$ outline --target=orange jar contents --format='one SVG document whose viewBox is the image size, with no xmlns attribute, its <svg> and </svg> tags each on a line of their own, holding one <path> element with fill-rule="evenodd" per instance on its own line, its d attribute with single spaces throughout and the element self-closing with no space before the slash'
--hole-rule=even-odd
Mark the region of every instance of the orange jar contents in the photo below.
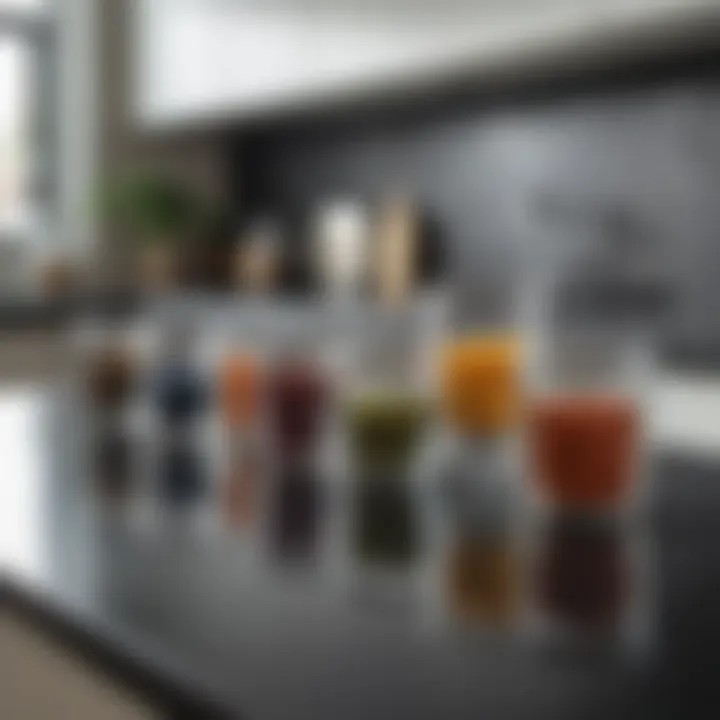
<svg viewBox="0 0 720 720">
<path fill-rule="evenodd" d="M 463 336 L 449 343 L 445 349 L 442 367 L 443 398 L 447 417 L 457 430 L 467 435 L 497 435 L 511 429 L 518 421 L 520 397 L 519 366 L 519 347 L 517 339 L 510 334 L 480 335 Z"/>
<path fill-rule="evenodd" d="M 640 416 L 635 401 L 627 397 L 578 395 L 550 397 L 535 401 L 529 413 L 530 444 L 536 478 L 554 501 L 565 506 L 614 506 L 627 496 L 633 474 L 640 432 Z"/>
<path fill-rule="evenodd" d="M 250 355 L 231 355 L 224 360 L 220 368 L 218 393 L 220 411 L 223 418 L 229 425 L 237 427 L 247 427 L 253 422 L 259 411 L 262 391 L 262 371 L 258 360 Z"/>
</svg>

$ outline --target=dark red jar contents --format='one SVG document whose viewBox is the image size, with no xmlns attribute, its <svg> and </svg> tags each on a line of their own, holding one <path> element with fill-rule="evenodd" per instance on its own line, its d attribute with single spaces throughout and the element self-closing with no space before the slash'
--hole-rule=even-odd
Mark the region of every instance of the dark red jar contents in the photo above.
<svg viewBox="0 0 720 720">
<path fill-rule="evenodd" d="M 305 453 L 311 451 L 317 442 L 328 400 L 328 385 L 322 370 L 310 360 L 302 359 L 289 359 L 276 366 L 270 381 L 268 395 L 268 411 L 273 440 L 278 451 L 289 453 Z"/>
</svg>

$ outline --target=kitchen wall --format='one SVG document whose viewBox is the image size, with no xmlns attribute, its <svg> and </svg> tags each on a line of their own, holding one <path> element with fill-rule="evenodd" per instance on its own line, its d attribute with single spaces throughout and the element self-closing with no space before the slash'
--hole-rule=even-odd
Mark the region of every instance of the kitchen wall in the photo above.
<svg viewBox="0 0 720 720">
<path fill-rule="evenodd" d="M 720 284 L 716 281 L 720 258 L 720 62 L 711 60 L 628 79 L 620 76 L 592 85 L 577 81 L 570 88 L 545 84 L 543 88 L 490 97 L 471 93 L 438 102 L 402 117 L 349 109 L 334 119 L 317 116 L 238 135 L 235 148 L 235 198 L 244 218 L 277 212 L 289 219 L 288 230 L 301 243 L 308 212 L 322 198 L 351 195 L 372 201 L 388 190 L 403 188 L 415 192 L 438 226 L 449 255 L 450 269 L 467 304 L 490 315 L 506 312 L 513 295 L 525 281 L 523 273 L 536 264 L 540 248 L 564 247 L 554 259 L 573 256 L 579 247 L 613 248 L 614 263 L 621 268 L 632 260 L 640 274 L 667 277 L 666 288 L 677 296 L 665 334 L 677 352 L 708 358 L 710 350 L 720 346 Z"/>
</svg>

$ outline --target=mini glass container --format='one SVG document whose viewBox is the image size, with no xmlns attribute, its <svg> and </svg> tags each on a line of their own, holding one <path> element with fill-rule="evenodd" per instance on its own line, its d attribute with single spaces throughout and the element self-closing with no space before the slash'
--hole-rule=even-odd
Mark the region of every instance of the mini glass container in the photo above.
<svg viewBox="0 0 720 720">
<path fill-rule="evenodd" d="M 521 390 L 520 341 L 516 335 L 508 332 L 464 332 L 447 341 L 444 348 L 441 371 L 442 395 L 445 415 L 453 430 L 462 437 L 479 438 L 502 435 L 516 430 L 520 417 Z"/>
<path fill-rule="evenodd" d="M 217 365 L 216 382 L 216 391 L 218 410 L 222 421 L 231 430 L 246 433 L 258 425 L 263 409 L 266 391 L 268 355 L 261 335 L 253 324 L 247 323 L 232 334 L 231 342 L 224 349 Z"/>
<path fill-rule="evenodd" d="M 179 429 L 188 427 L 201 418 L 209 403 L 209 389 L 207 379 L 201 371 L 193 352 L 193 334 L 192 329 L 181 324 L 169 329 L 165 337 L 164 347 L 152 379 L 152 390 L 156 409 L 162 421 L 168 429 Z"/>
<path fill-rule="evenodd" d="M 419 513 L 418 460 L 425 447 L 425 439 L 430 417 L 432 388 L 427 376 L 428 358 L 427 334 L 435 332 L 418 309 L 409 306 L 391 311 L 376 309 L 365 317 L 365 325 L 358 330 L 354 355 L 355 366 L 349 378 L 344 401 L 352 491 L 352 547 L 357 560 L 368 569 L 387 570 L 411 569 L 419 555 L 422 545 L 422 518 Z"/>
<path fill-rule="evenodd" d="M 277 287 L 280 277 L 282 261 L 282 246 L 280 232 L 276 224 L 270 220 L 256 221 L 250 226 L 238 245 L 233 259 L 233 276 L 236 287 L 253 294 L 265 294 L 273 290 Z"/>
<path fill-rule="evenodd" d="M 643 429 L 649 377 L 652 371 L 649 354 L 642 340 L 622 333 L 602 332 L 595 328 L 591 330 L 579 329 L 548 334 L 535 357 L 530 380 L 532 395 L 528 408 L 528 447 L 531 471 L 542 496 L 553 505 L 565 510 L 612 511 L 625 507 L 636 497 L 636 481 L 643 465 Z"/>
<path fill-rule="evenodd" d="M 331 392 L 330 376 L 319 351 L 314 353 L 298 343 L 291 343 L 281 350 L 271 364 L 267 381 L 267 419 L 271 446 L 287 460 L 291 458 L 308 458 L 317 450 L 325 427 Z"/>
<path fill-rule="evenodd" d="M 130 350 L 120 343 L 110 341 L 91 352 L 87 365 L 87 373 L 88 393 L 93 407 L 100 411 L 116 411 L 125 406 L 131 396 L 135 381 L 135 363 Z"/>
</svg>

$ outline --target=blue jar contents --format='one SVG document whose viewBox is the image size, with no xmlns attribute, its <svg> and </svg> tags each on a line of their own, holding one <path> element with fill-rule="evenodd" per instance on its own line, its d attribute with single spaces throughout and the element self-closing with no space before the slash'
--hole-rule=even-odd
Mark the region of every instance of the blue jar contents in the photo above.
<svg viewBox="0 0 720 720">
<path fill-rule="evenodd" d="M 159 370 L 154 381 L 154 392 L 158 410 L 164 421 L 171 425 L 180 425 L 190 422 L 202 414 L 208 403 L 209 395 L 208 388 L 202 377 L 187 364 L 179 362 L 173 362 L 166 365 Z"/>
</svg>

